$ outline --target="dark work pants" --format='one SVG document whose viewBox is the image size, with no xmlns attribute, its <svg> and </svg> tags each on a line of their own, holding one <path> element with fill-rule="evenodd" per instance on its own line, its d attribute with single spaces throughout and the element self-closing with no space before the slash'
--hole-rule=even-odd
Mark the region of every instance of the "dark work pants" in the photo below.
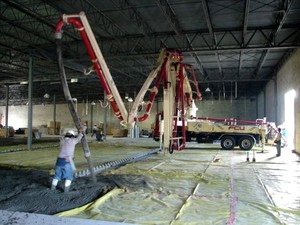
<svg viewBox="0 0 300 225">
<path fill-rule="evenodd" d="M 276 147 L 277 149 L 277 155 L 281 155 L 281 141 L 280 141 L 278 142 L 277 143 Z"/>
</svg>

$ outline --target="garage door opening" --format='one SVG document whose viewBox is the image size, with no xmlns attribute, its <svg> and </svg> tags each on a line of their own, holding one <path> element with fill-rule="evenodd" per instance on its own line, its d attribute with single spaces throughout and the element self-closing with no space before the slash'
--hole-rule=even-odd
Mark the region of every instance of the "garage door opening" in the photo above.
<svg viewBox="0 0 300 225">
<path fill-rule="evenodd" d="M 285 131 L 283 134 L 283 136 L 287 139 L 288 145 L 288 149 L 294 150 L 294 145 L 295 125 L 295 104 L 294 102 L 296 94 L 295 90 L 291 90 L 285 93 L 285 109 L 284 107 L 285 113 L 285 121 L 284 125 Z"/>
</svg>

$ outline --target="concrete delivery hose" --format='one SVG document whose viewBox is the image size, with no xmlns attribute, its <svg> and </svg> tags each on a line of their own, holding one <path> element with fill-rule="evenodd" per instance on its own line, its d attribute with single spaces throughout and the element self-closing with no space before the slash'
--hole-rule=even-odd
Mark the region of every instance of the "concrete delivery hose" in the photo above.
<svg viewBox="0 0 300 225">
<path fill-rule="evenodd" d="M 67 82 L 63 63 L 62 54 L 61 39 L 56 39 L 57 49 L 58 65 L 60 76 L 61 81 L 65 97 L 66 100 L 72 117 L 75 124 L 78 129 L 82 126 L 78 115 L 75 109 L 69 89 Z M 91 177 L 95 183 L 96 179 L 92 162 L 91 158 L 91 154 L 89 148 L 85 134 L 84 135 L 81 141 L 83 149 L 84 155 L 88 163 L 88 166 L 90 173 L 89 173 Z"/>
</svg>

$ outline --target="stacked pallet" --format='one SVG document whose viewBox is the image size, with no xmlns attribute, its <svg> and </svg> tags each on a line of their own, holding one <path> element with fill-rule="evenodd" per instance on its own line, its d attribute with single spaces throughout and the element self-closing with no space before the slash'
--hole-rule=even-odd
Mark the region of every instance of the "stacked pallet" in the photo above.
<svg viewBox="0 0 300 225">
<path fill-rule="evenodd" d="M 48 124 L 48 134 L 51 135 L 60 135 L 61 127 L 61 122 L 55 121 L 57 122 L 51 121 Z"/>
</svg>

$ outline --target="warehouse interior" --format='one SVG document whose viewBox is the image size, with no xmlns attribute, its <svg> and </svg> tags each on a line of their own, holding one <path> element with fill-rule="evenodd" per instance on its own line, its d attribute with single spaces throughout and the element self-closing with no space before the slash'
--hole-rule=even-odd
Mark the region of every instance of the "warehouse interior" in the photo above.
<svg viewBox="0 0 300 225">
<path fill-rule="evenodd" d="M 0 5 L 0 141 L 0 202 L 0 224 L 31 224 L 35 223 L 54 224 L 100 224 L 148 224 L 297 224 L 300 218 L 299 171 L 300 155 L 300 103 L 298 95 L 300 88 L 300 2 L 295 0 L 272 0 L 268 1 L 248 0 L 203 0 L 199 1 L 191 0 L 106 0 L 102 1 L 90 0 L 53 1 L 43 0 L 1 0 Z M 73 105 L 80 120 L 87 128 L 86 138 L 97 178 L 92 180 L 81 144 L 76 146 L 75 162 L 77 169 L 71 191 L 64 194 L 60 188 L 54 192 L 49 189 L 59 148 L 59 138 L 71 129 L 77 130 L 64 92 L 59 70 L 60 66 L 55 30 L 64 15 L 85 15 L 111 75 L 109 82 L 114 84 L 125 110 L 130 110 L 158 62 L 162 49 L 179 51 L 183 62 L 192 67 L 202 99 L 195 100 L 198 117 L 233 119 L 252 121 L 263 119 L 284 130 L 286 142 L 280 157 L 276 157 L 276 148 L 271 139 L 266 145 L 255 145 L 250 152 L 239 149 L 223 150 L 217 141 L 212 144 L 188 142 L 185 149 L 173 152 L 163 151 L 160 143 L 153 140 L 152 135 L 157 113 L 165 110 L 163 85 L 159 86 L 147 119 L 126 127 L 117 118 L 110 100 L 85 46 L 79 29 L 69 23 L 64 23 L 61 42 L 62 62 Z M 139 108 L 138 115 L 145 113 L 152 93 L 149 87 Z M 95 123 L 104 131 L 103 139 L 98 141 L 90 135 Z"/>
</svg>

